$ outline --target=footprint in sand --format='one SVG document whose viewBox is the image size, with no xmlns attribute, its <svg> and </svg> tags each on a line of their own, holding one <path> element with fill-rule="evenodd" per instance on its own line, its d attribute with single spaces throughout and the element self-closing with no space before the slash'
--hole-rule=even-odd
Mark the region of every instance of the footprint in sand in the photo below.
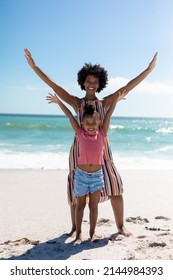
<svg viewBox="0 0 173 280">
<path fill-rule="evenodd" d="M 46 241 L 46 244 L 55 244 L 57 242 L 55 241 Z"/>
<path fill-rule="evenodd" d="M 139 239 L 142 239 L 147 237 L 145 235 L 141 235 L 136 237 Z"/>
<path fill-rule="evenodd" d="M 97 223 L 97 226 L 102 226 L 103 225 L 107 226 L 111 226 L 111 221 L 109 219 L 101 218 L 100 218 Z"/>
<path fill-rule="evenodd" d="M 13 240 L 8 240 L 4 242 L 5 245 L 12 244 L 28 244 L 35 245 L 35 246 L 39 244 L 41 242 L 38 240 L 34 241 L 29 239 L 25 237 L 17 240 L 11 241 Z"/>
<path fill-rule="evenodd" d="M 113 241 L 111 242 L 116 241 L 121 241 L 126 237 L 118 233 L 114 233 L 116 234 L 112 234 L 109 238 L 109 241 Z"/>
<path fill-rule="evenodd" d="M 172 235 L 168 232 L 162 232 L 164 233 L 155 234 L 158 236 L 163 236 Z"/>
<path fill-rule="evenodd" d="M 154 231 L 166 231 L 167 232 L 171 230 L 169 229 L 164 229 L 157 227 L 159 228 L 155 227 L 147 227 L 146 225 L 145 229 L 147 230 Z"/>
<path fill-rule="evenodd" d="M 162 216 L 156 216 L 155 219 L 161 219 L 165 221 L 172 220 L 170 218 Z"/>
<path fill-rule="evenodd" d="M 153 242 L 149 244 L 148 247 L 165 247 L 167 244 L 163 242 L 158 243 L 160 242 Z"/>
<path fill-rule="evenodd" d="M 139 216 L 135 217 L 130 217 L 126 219 L 126 222 L 131 222 L 136 224 L 140 224 L 149 223 L 149 220 L 146 218 L 142 218 Z"/>
</svg>

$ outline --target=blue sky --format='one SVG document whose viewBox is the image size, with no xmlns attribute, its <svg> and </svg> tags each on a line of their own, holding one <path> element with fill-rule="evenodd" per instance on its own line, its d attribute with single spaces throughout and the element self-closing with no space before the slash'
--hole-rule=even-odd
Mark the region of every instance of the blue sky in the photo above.
<svg viewBox="0 0 173 280">
<path fill-rule="evenodd" d="M 80 97 L 84 96 L 84 91 L 81 91 L 77 83 L 77 72 L 85 62 L 98 63 L 107 69 L 109 76 L 109 86 L 98 96 L 102 97 L 115 91 L 144 70 L 148 65 L 157 50 L 159 54 L 156 68 L 147 78 L 128 95 L 127 100 L 119 102 L 113 115 L 122 116 L 138 116 L 173 117 L 173 19 L 172 15 L 173 5 L 173 0 L 151 0 L 146 1 L 134 0 L 86 0 L 32 0 L 28 1 L 22 0 L 0 0 L 0 7 L 0 108 L 0 113 L 58 114 L 62 113 L 55 104 L 48 104 L 45 99 L 48 92 L 52 92 L 50 88 L 41 80 L 36 75 L 26 62 L 23 50 L 26 46 L 31 52 L 36 63 L 41 69 L 69 92 Z"/>
</svg>

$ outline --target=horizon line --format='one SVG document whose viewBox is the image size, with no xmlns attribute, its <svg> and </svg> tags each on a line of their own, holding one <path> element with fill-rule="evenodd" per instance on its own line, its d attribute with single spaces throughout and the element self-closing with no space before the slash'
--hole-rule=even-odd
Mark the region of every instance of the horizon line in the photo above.
<svg viewBox="0 0 173 280">
<path fill-rule="evenodd" d="M 2 113 L 0 112 L 1 117 L 3 114 L 4 116 L 7 115 L 14 115 L 23 116 L 21 115 L 26 116 L 45 116 L 50 117 L 48 116 L 53 117 L 68 117 L 64 114 L 52 114 L 36 113 Z M 133 115 L 135 116 L 129 116 L 119 115 L 115 116 L 113 114 L 111 118 L 159 118 L 157 119 L 161 118 L 168 119 L 173 119 L 173 115 L 172 117 L 170 116 L 137 116 Z"/>
</svg>

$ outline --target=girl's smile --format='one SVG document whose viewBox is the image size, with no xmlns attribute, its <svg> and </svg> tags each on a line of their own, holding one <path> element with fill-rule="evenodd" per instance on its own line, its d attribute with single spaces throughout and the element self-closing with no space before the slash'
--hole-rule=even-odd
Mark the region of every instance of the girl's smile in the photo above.
<svg viewBox="0 0 173 280">
<path fill-rule="evenodd" d="M 85 117 L 82 123 L 82 126 L 85 131 L 90 135 L 95 135 L 96 131 L 98 131 L 99 127 L 99 121 L 96 117 L 90 116 L 92 117 L 88 116 L 86 117 Z"/>
</svg>

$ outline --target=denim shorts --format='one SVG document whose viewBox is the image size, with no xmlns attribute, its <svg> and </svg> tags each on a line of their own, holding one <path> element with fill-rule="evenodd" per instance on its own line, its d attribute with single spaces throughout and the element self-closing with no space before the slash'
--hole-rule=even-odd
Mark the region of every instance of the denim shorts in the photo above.
<svg viewBox="0 0 173 280">
<path fill-rule="evenodd" d="M 82 170 L 79 168 L 77 168 L 75 172 L 74 179 L 74 195 L 77 196 L 81 196 L 85 195 L 89 193 L 92 193 L 98 190 L 101 190 L 104 186 L 105 188 L 103 172 L 101 168 L 99 171 L 98 171 L 91 173 L 86 172 Z"/>
</svg>

